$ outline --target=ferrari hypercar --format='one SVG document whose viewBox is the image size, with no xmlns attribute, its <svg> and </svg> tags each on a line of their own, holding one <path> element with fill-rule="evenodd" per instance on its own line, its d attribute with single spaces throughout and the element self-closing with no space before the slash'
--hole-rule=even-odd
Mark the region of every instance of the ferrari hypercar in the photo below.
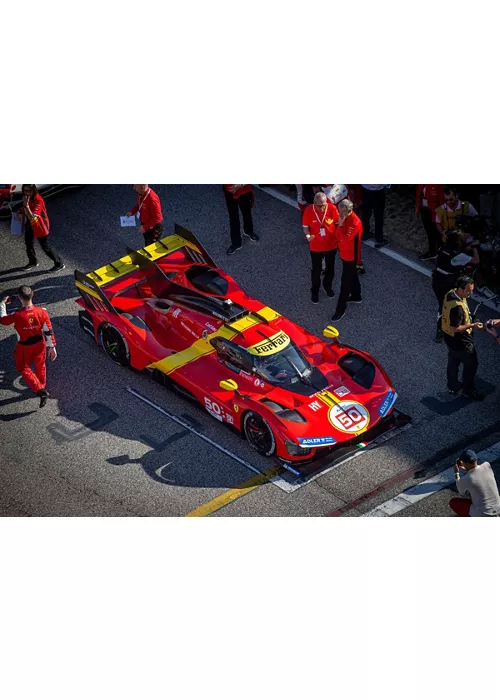
<svg viewBox="0 0 500 700">
<path fill-rule="evenodd" d="M 86 274 L 75 270 L 75 282 L 80 295 L 78 299 L 80 325 L 115 363 L 151 373 L 154 380 L 197 402 L 215 419 L 232 427 L 262 455 L 276 457 L 288 464 L 311 461 L 342 445 L 365 445 L 389 428 L 397 394 L 388 375 L 379 363 L 366 352 L 341 344 L 336 329 L 329 325 L 324 331 L 327 341 L 321 340 L 268 306 L 246 294 L 232 277 L 219 268 L 202 245 L 190 231 L 176 224 L 174 234 L 136 251 L 128 248 L 126 256 Z"/>
</svg>

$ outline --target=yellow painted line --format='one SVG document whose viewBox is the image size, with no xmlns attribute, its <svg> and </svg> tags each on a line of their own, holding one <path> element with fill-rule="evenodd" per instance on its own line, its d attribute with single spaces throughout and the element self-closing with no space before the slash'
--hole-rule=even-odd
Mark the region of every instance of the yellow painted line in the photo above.
<svg viewBox="0 0 500 700">
<path fill-rule="evenodd" d="M 280 473 L 282 468 L 277 465 L 256 476 L 234 488 L 229 490 L 217 497 L 188 513 L 185 517 L 205 517 L 244 496 L 268 482 Z"/>
</svg>

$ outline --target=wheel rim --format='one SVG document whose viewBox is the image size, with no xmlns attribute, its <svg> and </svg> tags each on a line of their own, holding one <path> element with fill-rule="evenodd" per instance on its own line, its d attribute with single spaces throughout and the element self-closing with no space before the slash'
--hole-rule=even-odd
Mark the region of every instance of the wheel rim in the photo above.
<svg viewBox="0 0 500 700">
<path fill-rule="evenodd" d="M 273 440 L 267 425 L 259 415 L 253 413 L 248 416 L 245 424 L 247 439 L 257 451 L 267 454 L 273 449 Z"/>
<path fill-rule="evenodd" d="M 103 329 L 101 337 L 103 347 L 110 358 L 115 362 L 119 364 L 126 364 L 128 361 L 127 352 L 123 340 L 117 331 L 113 327 L 108 327 Z"/>
</svg>

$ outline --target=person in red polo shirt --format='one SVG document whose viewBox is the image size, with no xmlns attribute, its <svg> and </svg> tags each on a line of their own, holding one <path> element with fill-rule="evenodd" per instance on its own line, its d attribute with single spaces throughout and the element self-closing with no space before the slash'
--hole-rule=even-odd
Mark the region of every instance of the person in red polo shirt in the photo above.
<svg viewBox="0 0 500 700">
<path fill-rule="evenodd" d="M 138 231 L 144 235 L 145 245 L 149 245 L 160 238 L 163 230 L 163 217 L 160 200 L 155 191 L 146 184 L 136 184 L 132 186 L 138 197 L 137 203 L 127 214 L 127 216 L 133 216 L 138 214 L 141 222 L 141 226 Z"/>
<path fill-rule="evenodd" d="M 323 286 L 329 298 L 333 298 L 334 294 L 333 287 L 335 260 L 337 249 L 337 241 L 335 233 L 335 226 L 339 219 L 339 214 L 337 208 L 327 197 L 323 192 L 318 192 L 314 197 L 314 203 L 307 207 L 303 216 L 303 228 L 306 238 L 309 242 L 312 265 L 311 278 L 311 300 L 313 304 L 318 304 L 323 258 L 325 262 L 325 270 Z"/>
<path fill-rule="evenodd" d="M 339 221 L 336 231 L 339 253 L 343 267 L 341 286 L 336 312 L 332 317 L 332 321 L 338 321 L 344 316 L 348 302 L 361 303 L 361 288 L 358 275 L 358 267 L 361 263 L 362 223 L 358 216 L 353 211 L 354 206 L 351 200 L 345 199 L 339 203 Z"/>
</svg>

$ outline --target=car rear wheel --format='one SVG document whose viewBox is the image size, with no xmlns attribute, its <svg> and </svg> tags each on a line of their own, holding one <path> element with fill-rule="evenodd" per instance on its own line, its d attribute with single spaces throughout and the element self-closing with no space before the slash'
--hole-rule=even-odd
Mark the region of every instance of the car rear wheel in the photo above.
<svg viewBox="0 0 500 700">
<path fill-rule="evenodd" d="M 272 430 L 266 420 L 257 413 L 250 411 L 244 415 L 243 426 L 244 434 L 250 445 L 260 454 L 264 456 L 272 456 L 276 450 L 276 441 Z"/>
<path fill-rule="evenodd" d="M 99 331 L 99 341 L 106 353 L 114 363 L 127 367 L 130 365 L 130 353 L 128 345 L 125 339 L 119 330 L 111 324 L 103 324 Z"/>
</svg>

